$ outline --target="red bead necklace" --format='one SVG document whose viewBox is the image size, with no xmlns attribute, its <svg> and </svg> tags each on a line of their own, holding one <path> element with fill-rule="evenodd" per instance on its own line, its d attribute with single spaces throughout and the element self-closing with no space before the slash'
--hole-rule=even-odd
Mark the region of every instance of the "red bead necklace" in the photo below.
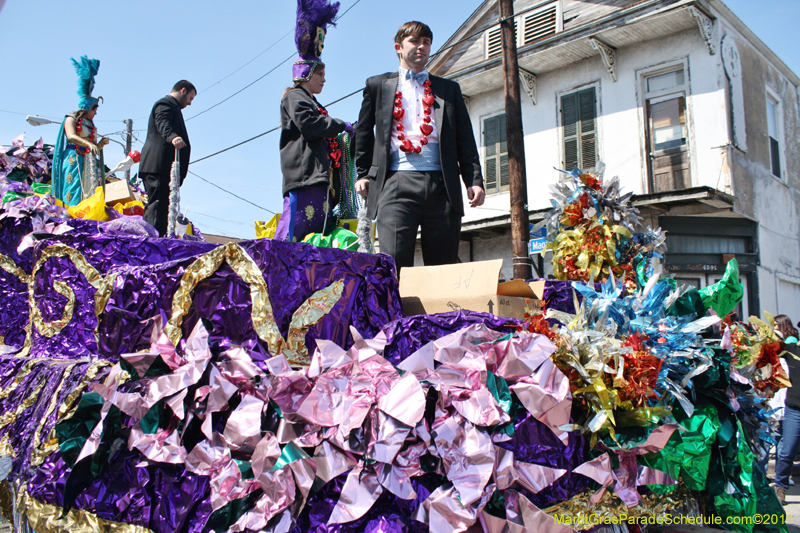
<svg viewBox="0 0 800 533">
<path fill-rule="evenodd" d="M 430 124 L 432 108 L 435 99 L 432 93 L 431 84 L 430 80 L 426 80 L 423 85 L 425 95 L 422 100 L 424 108 L 423 124 L 420 125 L 421 136 L 419 145 L 415 146 L 406 136 L 404 132 L 404 127 L 401 122 L 405 114 L 402 101 L 402 92 L 396 90 L 395 97 L 393 115 L 396 122 L 397 137 L 401 144 L 399 149 L 405 153 L 420 153 L 422 147 L 428 143 L 428 137 L 433 131 L 433 126 Z"/>
<path fill-rule="evenodd" d="M 332 161 L 331 165 L 335 168 L 340 168 L 341 162 L 342 151 L 339 147 L 339 143 L 337 142 L 335 136 L 327 139 L 330 152 L 329 153 L 329 157 Z M 318 111 L 324 116 L 328 116 L 327 110 L 319 106 Z"/>
<path fill-rule="evenodd" d="M 96 135 L 96 128 L 90 125 L 89 130 L 89 135 L 88 139 L 90 143 L 95 143 Z M 76 146 L 75 149 L 76 152 L 82 155 L 87 155 L 90 151 L 89 147 L 80 146 Z M 75 128 L 78 135 L 82 132 L 83 127 L 82 125 L 83 119 L 81 119 L 76 122 Z"/>
</svg>

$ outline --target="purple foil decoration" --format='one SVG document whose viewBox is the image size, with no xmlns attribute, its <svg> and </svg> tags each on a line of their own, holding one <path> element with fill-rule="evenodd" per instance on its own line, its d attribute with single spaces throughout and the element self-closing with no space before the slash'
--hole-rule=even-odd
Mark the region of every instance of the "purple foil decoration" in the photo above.
<svg viewBox="0 0 800 533">
<path fill-rule="evenodd" d="M 396 366 L 427 343 L 453 333 L 473 324 L 484 324 L 487 328 L 504 333 L 510 333 L 519 330 L 520 321 L 512 318 L 499 317 L 488 313 L 469 311 L 453 311 L 432 315 L 420 315 L 403 318 L 385 325 L 382 329 L 382 333 L 385 337 L 387 344 L 384 350 L 384 358 Z"/>
<path fill-rule="evenodd" d="M 588 488 L 590 483 L 589 479 L 581 475 L 571 475 L 573 469 L 590 459 L 588 444 L 585 437 L 578 432 L 570 432 L 568 442 L 566 446 L 555 436 L 552 430 L 529 414 L 515 425 L 515 431 L 509 441 L 496 443 L 498 447 L 514 452 L 514 456 L 517 461 L 564 469 L 569 472 L 557 480 L 550 486 L 535 494 L 523 488 L 519 490 L 533 503 L 540 508 L 546 508 L 557 502 L 566 500 Z"/>
</svg>

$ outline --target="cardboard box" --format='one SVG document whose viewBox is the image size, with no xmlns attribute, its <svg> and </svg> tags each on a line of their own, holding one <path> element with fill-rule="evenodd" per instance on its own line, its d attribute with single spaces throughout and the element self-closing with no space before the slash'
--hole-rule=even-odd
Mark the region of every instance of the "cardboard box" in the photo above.
<svg viewBox="0 0 800 533">
<path fill-rule="evenodd" d="M 105 193 L 106 205 L 112 206 L 120 202 L 125 203 L 139 199 L 138 196 L 126 180 L 121 180 L 119 181 L 110 182 L 105 185 Z"/>
<path fill-rule="evenodd" d="M 400 275 L 400 291 L 406 316 L 421 314 L 430 314 L 464 309 L 491 313 L 495 315 L 523 319 L 527 305 L 533 310 L 540 310 L 540 301 L 531 283 L 520 280 L 498 283 L 503 260 L 496 260 L 449 265 L 402 268 Z"/>
</svg>

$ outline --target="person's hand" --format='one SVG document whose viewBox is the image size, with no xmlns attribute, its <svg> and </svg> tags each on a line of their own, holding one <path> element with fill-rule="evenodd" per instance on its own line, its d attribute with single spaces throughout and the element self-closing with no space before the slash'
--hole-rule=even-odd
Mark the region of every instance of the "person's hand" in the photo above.
<svg viewBox="0 0 800 533">
<path fill-rule="evenodd" d="M 86 144 L 87 146 L 94 155 L 99 155 L 99 153 L 102 147 L 100 145 L 92 143 L 87 141 Z"/>
<path fill-rule="evenodd" d="M 177 149 L 181 149 L 185 147 L 186 145 L 182 138 L 180 136 L 176 137 L 172 140 L 172 142 L 173 146 Z"/>
<path fill-rule="evenodd" d="M 354 129 L 353 125 L 349 122 L 345 122 L 345 132 L 351 135 L 353 135 L 354 131 Z"/>
<path fill-rule="evenodd" d="M 467 188 L 467 194 L 470 205 L 470 207 L 478 207 L 484 204 L 485 197 L 485 193 L 483 188 L 479 186 L 472 186 Z"/>
<path fill-rule="evenodd" d="M 362 197 L 366 198 L 368 194 L 369 190 L 369 179 L 363 178 L 365 179 L 360 179 L 356 181 L 355 186 L 356 192 L 360 194 Z"/>
<path fill-rule="evenodd" d="M 101 149 L 110 143 L 110 140 L 106 137 L 102 137 L 99 142 L 98 144 L 98 148 Z"/>
</svg>

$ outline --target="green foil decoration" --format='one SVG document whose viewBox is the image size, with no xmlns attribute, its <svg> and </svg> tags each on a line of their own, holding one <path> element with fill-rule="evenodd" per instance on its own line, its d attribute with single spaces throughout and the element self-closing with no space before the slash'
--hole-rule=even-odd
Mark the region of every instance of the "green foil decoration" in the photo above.
<svg viewBox="0 0 800 533">
<path fill-rule="evenodd" d="M 683 456 L 681 468 L 681 475 L 684 482 L 690 490 L 701 491 L 706 489 L 712 447 L 717 439 L 721 427 L 716 408 L 706 405 L 697 407 L 692 416 L 681 422 L 686 429 L 681 436 L 683 448 Z"/>
<path fill-rule="evenodd" d="M 712 285 L 702 288 L 699 292 L 705 306 L 713 309 L 719 317 L 725 317 L 742 301 L 743 295 L 743 287 L 739 279 L 739 268 L 737 260 L 734 258 L 728 262 L 724 275 L 720 281 Z"/>
</svg>

